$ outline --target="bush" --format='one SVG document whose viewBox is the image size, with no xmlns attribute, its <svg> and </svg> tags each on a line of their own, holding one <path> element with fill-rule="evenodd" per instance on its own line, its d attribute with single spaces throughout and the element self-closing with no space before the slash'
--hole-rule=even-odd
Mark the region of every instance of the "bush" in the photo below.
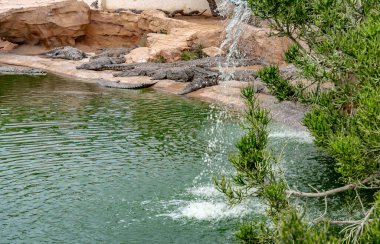
<svg viewBox="0 0 380 244">
<path fill-rule="evenodd" d="M 204 58 L 205 56 L 203 53 L 202 48 L 203 50 L 203 45 L 201 44 L 194 44 L 189 50 L 185 50 L 181 55 L 181 60 L 186 61 L 187 61 Z"/>
<path fill-rule="evenodd" d="M 287 100 L 296 100 L 297 91 L 296 87 L 292 86 L 289 82 L 281 77 L 280 74 L 278 67 L 276 66 L 271 65 L 263 68 L 259 70 L 258 75 L 261 80 L 265 83 L 270 90 L 273 95 L 277 97 L 280 101 Z"/>
<path fill-rule="evenodd" d="M 329 225 L 323 222 L 311 223 L 305 219 L 296 206 L 289 198 L 293 195 L 300 197 L 319 197 L 321 193 L 303 193 L 289 190 L 286 180 L 277 168 L 276 161 L 267 149 L 267 134 L 268 114 L 258 106 L 251 90 L 243 90 L 243 96 L 247 103 L 247 109 L 244 126 L 246 133 L 236 145 L 238 151 L 230 160 L 238 172 L 231 181 L 225 178 L 217 182 L 217 187 L 231 199 L 235 198 L 239 201 L 246 197 L 260 197 L 268 204 L 267 213 L 268 223 L 263 223 L 264 228 L 251 224 L 244 224 L 236 236 L 244 243 L 259 243 L 263 241 L 278 243 L 380 243 L 380 191 L 380 114 L 380 0 L 359 1 L 355 0 L 277 0 L 247 0 L 255 16 L 268 21 L 277 34 L 289 37 L 295 43 L 285 55 L 286 60 L 295 64 L 302 71 L 302 75 L 318 86 L 313 98 L 307 98 L 307 102 L 313 102 L 311 111 L 305 116 L 304 123 L 315 138 L 316 145 L 325 150 L 334 158 L 334 167 L 341 177 L 339 179 L 348 183 L 345 189 L 358 188 L 364 186 L 370 188 L 373 199 L 366 211 L 362 204 L 360 210 L 365 212 L 362 219 L 346 228 L 346 236 L 329 231 Z M 259 76 L 280 100 L 305 100 L 299 89 L 281 78 L 277 67 L 271 66 L 260 71 Z M 325 81 L 334 82 L 335 88 L 327 92 L 320 92 L 320 85 Z M 332 191 L 324 192 L 327 206 L 327 198 Z M 355 191 L 357 198 L 361 199 L 359 191 Z M 340 188 L 331 190 L 338 193 Z"/>
</svg>

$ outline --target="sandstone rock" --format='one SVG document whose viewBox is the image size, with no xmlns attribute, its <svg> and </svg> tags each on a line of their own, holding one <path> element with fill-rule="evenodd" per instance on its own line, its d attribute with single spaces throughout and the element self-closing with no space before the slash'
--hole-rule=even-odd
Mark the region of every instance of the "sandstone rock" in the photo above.
<svg viewBox="0 0 380 244">
<path fill-rule="evenodd" d="M 222 56 L 223 55 L 223 51 L 220 48 L 216 47 L 210 47 L 202 49 L 202 52 L 206 55 L 210 57 Z"/>
<path fill-rule="evenodd" d="M 14 8 L 0 13 L 0 37 L 4 37 L 9 41 L 16 43 L 20 43 L 37 44 L 41 43 L 48 47 L 51 47 L 67 45 L 75 45 L 75 41 L 78 37 L 86 35 L 85 34 L 86 27 L 89 22 L 89 6 L 83 2 L 74 0 L 68 0 L 59 2 L 53 1 L 47 1 L 39 6 L 28 7 L 27 4 L 21 8 Z"/>
<path fill-rule="evenodd" d="M 126 60 L 126 63 L 142 63 L 152 61 L 156 58 L 156 55 L 153 53 L 152 52 L 150 48 L 145 47 L 141 47 L 133 50 L 127 55 L 125 56 Z"/>
<path fill-rule="evenodd" d="M 84 44 L 99 47 L 126 47 L 137 44 L 142 41 L 149 50 L 143 49 L 136 51 L 143 55 L 142 60 L 153 60 L 158 56 L 162 56 L 169 62 L 178 60 L 183 50 L 186 50 L 194 44 L 201 44 L 205 47 L 220 45 L 220 35 L 223 28 L 220 24 L 212 25 L 205 25 L 169 18 L 162 11 L 154 10 L 149 10 L 145 11 L 140 14 L 136 14 L 130 11 L 111 12 L 102 12 L 91 10 L 91 22 L 87 30 L 87 34 L 83 41 Z M 136 58 L 127 58 L 127 62 L 133 62 Z"/>
<path fill-rule="evenodd" d="M 148 35 L 147 42 L 147 47 L 150 48 L 152 54 L 156 56 L 162 56 L 166 61 L 171 62 L 179 60 L 183 51 L 189 48 L 189 43 L 194 37 L 195 31 L 191 29 L 183 28 L 173 28 L 169 34 L 157 34 L 153 33 Z"/>
<path fill-rule="evenodd" d="M 270 30 L 269 28 L 259 28 L 251 26 L 246 25 L 243 34 L 241 38 L 239 47 L 247 56 L 252 58 L 259 57 L 266 61 L 270 63 L 279 64 L 284 63 L 284 54 L 292 43 L 292 41 L 286 37 L 269 36 Z"/>
<path fill-rule="evenodd" d="M 84 39 L 83 43 L 88 45 L 102 47 L 126 47 L 137 44 L 144 34 L 153 33 L 169 32 L 172 28 L 189 28 L 194 27 L 194 24 L 185 21 L 168 18 L 163 12 L 156 10 L 149 10 L 145 11 L 141 14 L 137 14 L 130 11 L 110 12 L 103 12 L 92 10 L 91 13 L 91 22 L 87 29 L 87 34 Z"/>
<path fill-rule="evenodd" d="M 7 41 L 1 41 L 0 39 L 0 51 L 10 51 L 15 49 L 19 46 L 17 44 Z"/>
</svg>

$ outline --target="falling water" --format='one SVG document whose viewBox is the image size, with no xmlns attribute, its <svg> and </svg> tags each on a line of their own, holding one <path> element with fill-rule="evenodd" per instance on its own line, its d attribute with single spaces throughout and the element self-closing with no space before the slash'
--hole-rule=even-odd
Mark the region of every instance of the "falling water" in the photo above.
<svg viewBox="0 0 380 244">
<path fill-rule="evenodd" d="M 240 52 L 239 47 L 240 41 L 246 25 L 250 21 L 251 17 L 251 11 L 249 7 L 247 2 L 243 0 L 222 0 L 218 6 L 218 10 L 221 16 L 226 19 L 225 23 L 226 27 L 224 33 L 225 37 L 223 41 L 220 46 L 220 49 L 226 51 L 226 61 L 224 64 L 220 63 L 219 68 L 222 74 L 221 81 L 228 81 L 234 79 L 234 73 L 233 71 L 235 66 L 234 61 L 240 58 L 243 58 L 244 54 Z"/>
<path fill-rule="evenodd" d="M 223 194 L 217 191 L 211 179 L 213 177 L 232 174 L 234 170 L 227 160 L 229 152 L 228 150 L 232 149 L 234 141 L 240 136 L 236 134 L 236 129 L 229 131 L 235 135 L 228 134 L 228 130 L 226 125 L 231 118 L 231 113 L 223 109 L 219 109 L 212 104 L 210 108 L 216 112 L 209 114 L 208 120 L 213 123 L 208 132 L 208 145 L 203 156 L 204 168 L 202 172 L 193 180 L 193 187 L 188 189 L 188 193 L 195 198 L 190 201 L 173 203 L 179 205 L 177 210 L 168 215 L 174 218 L 179 218 L 183 217 L 200 220 L 219 220 L 227 218 L 239 218 L 252 212 L 259 213 L 261 206 L 259 202 L 253 200 L 247 201 L 232 207 L 228 205 L 226 199 Z M 236 60 L 243 58 L 243 54 L 239 50 L 240 42 L 245 26 L 249 21 L 251 17 L 251 12 L 247 3 L 242 0 L 222 0 L 218 6 L 218 11 L 221 16 L 225 18 L 225 26 L 224 39 L 219 49 L 226 51 L 226 61 L 220 63 L 218 68 L 222 75 L 218 80 L 222 83 L 234 79 L 234 71 Z"/>
</svg>

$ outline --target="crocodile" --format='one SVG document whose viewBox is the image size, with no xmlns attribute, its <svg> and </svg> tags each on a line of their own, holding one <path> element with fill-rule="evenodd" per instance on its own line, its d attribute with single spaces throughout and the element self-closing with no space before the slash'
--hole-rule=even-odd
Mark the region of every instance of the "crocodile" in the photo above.
<svg viewBox="0 0 380 244">
<path fill-rule="evenodd" d="M 215 78 L 210 78 L 206 79 L 198 78 L 195 79 L 185 87 L 182 91 L 177 94 L 180 95 L 184 95 L 206 87 L 218 85 L 218 79 L 214 77 Z"/>
<path fill-rule="evenodd" d="M 231 59 L 227 60 L 226 58 L 222 57 L 209 57 L 206 58 L 188 61 L 178 61 L 171 63 L 156 63 L 152 62 L 140 63 L 129 64 L 111 65 L 104 65 L 102 68 L 105 70 L 126 71 L 125 70 L 137 69 L 141 70 L 146 69 L 150 70 L 153 68 L 158 69 L 165 68 L 169 68 L 189 66 L 194 66 L 204 68 L 209 68 L 221 66 L 224 67 L 236 67 L 256 65 L 262 65 L 267 64 L 261 60 L 257 59 Z M 122 76 L 122 74 L 119 74 L 115 76 Z"/>
<path fill-rule="evenodd" d="M 81 60 L 87 57 L 86 53 L 85 53 L 78 49 L 70 46 L 63 46 L 65 47 L 61 47 L 55 48 L 47 52 L 40 54 L 42 56 L 55 59 L 61 59 L 74 60 L 76 61 Z"/>
<path fill-rule="evenodd" d="M 132 47 L 130 48 L 102 48 L 97 50 L 94 56 L 93 56 L 89 59 L 91 60 L 103 57 L 122 57 L 130 53 L 136 47 Z"/>
<path fill-rule="evenodd" d="M 97 70 L 95 71 L 102 70 L 103 65 L 118 64 L 123 63 L 127 60 L 123 57 L 101 57 L 99 58 L 90 60 L 90 61 L 81 65 L 76 67 L 78 69 Z"/>
<path fill-rule="evenodd" d="M 101 86 L 109 88 L 128 89 L 138 89 L 147 88 L 152 86 L 158 82 L 142 83 L 136 84 L 132 84 L 120 83 L 120 81 L 111 81 L 103 79 L 96 80 L 98 81 L 96 82 Z"/>
<path fill-rule="evenodd" d="M 46 75 L 47 73 L 46 71 L 39 69 L 26 67 L 12 66 L 1 66 L 0 69 L 0 74 L 5 75 Z"/>
<path fill-rule="evenodd" d="M 252 81 L 256 79 L 257 77 L 257 71 L 251 70 L 234 70 L 231 74 L 231 79 L 241 81 Z M 221 73 L 223 73 L 222 71 Z"/>
</svg>

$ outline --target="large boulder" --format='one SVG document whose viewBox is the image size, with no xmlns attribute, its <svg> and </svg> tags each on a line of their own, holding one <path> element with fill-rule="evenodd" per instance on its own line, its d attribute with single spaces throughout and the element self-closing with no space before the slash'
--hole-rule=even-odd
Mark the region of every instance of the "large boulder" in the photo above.
<svg viewBox="0 0 380 244">
<path fill-rule="evenodd" d="M 68 45 L 74 46 L 77 38 L 85 35 L 87 26 L 90 22 L 90 9 L 88 5 L 82 1 L 70 0 L 62 1 L 48 0 L 37 6 L 35 3 L 27 4 L 32 1 L 25 1 L 26 4 L 14 6 L 18 8 L 9 8 L 0 12 L 0 36 L 13 43 L 43 44 L 47 47 L 54 47 Z"/>
<path fill-rule="evenodd" d="M 252 26 L 246 25 L 244 27 L 244 31 L 241 37 L 240 42 L 239 48 L 247 57 L 256 58 L 260 58 L 265 61 L 269 63 L 277 64 L 281 64 L 285 63 L 284 58 L 284 54 L 293 43 L 289 38 L 272 35 L 270 35 L 272 31 L 268 28 L 260 28 Z"/>
</svg>

